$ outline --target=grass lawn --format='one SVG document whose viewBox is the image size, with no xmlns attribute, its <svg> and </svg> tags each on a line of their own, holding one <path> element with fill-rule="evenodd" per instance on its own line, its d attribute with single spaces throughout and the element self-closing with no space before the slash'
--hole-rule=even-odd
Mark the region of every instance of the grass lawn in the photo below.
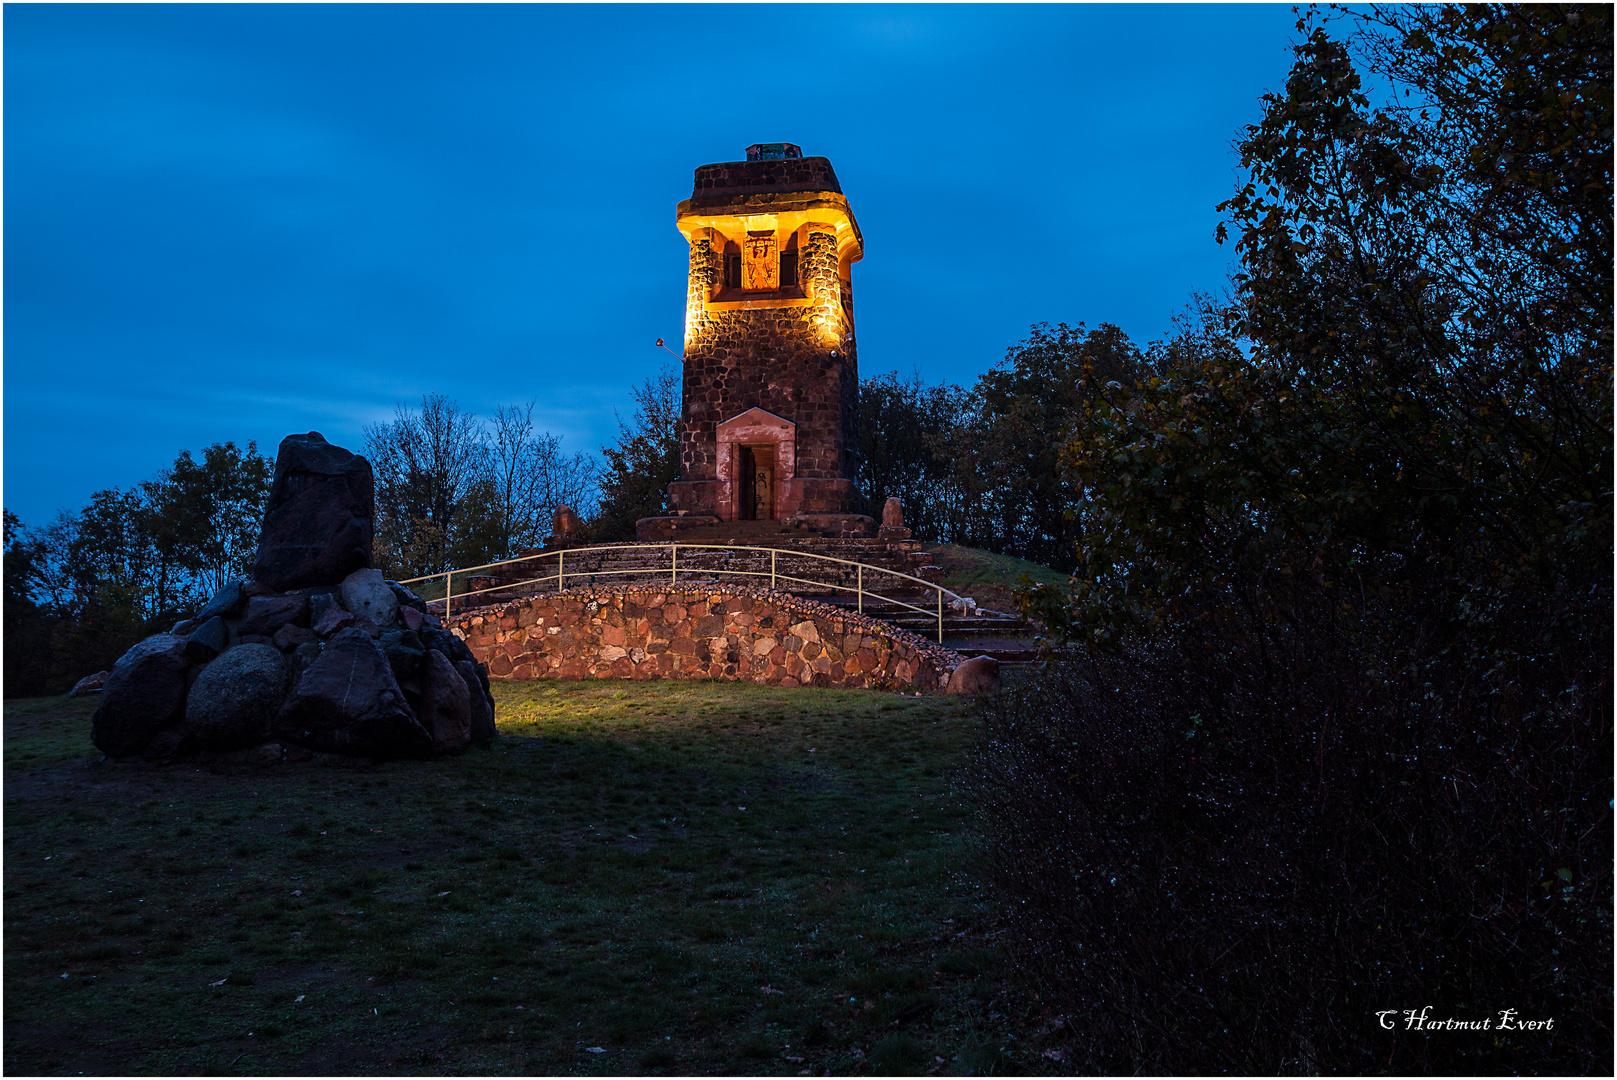
<svg viewBox="0 0 1617 1080">
<path fill-rule="evenodd" d="M 714 683 L 539 682 L 495 685 L 502 735 L 493 748 L 442 761 L 355 765 L 332 759 L 267 767 L 103 763 L 87 739 L 94 699 L 37 699 L 5 703 L 5 1071 L 16 1073 L 307 1074 L 381 1073 L 804 1074 L 1048 1071 L 1038 1048 L 1046 1018 L 995 959 L 993 915 L 969 870 L 968 812 L 953 790 L 951 772 L 976 734 L 970 706 L 956 699 Z"/>
<path fill-rule="evenodd" d="M 1011 592 L 1020 584 L 1021 575 L 1027 574 L 1033 582 L 1048 584 L 1065 590 L 1069 579 L 1067 574 L 1043 565 L 1014 557 L 956 545 L 927 545 L 936 563 L 945 570 L 942 586 L 960 595 L 972 597 L 981 607 L 1013 614 L 1017 609 Z"/>
</svg>

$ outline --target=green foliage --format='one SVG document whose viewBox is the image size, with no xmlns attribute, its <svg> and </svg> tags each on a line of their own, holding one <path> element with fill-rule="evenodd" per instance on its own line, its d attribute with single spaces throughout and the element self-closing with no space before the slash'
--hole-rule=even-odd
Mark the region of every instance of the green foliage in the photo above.
<svg viewBox="0 0 1617 1080">
<path fill-rule="evenodd" d="M 867 512 L 879 520 L 886 497 L 897 496 L 902 502 L 906 525 L 928 539 L 945 539 L 959 534 L 965 506 L 956 464 L 956 432 L 967 410 L 966 392 L 954 385 L 925 385 L 917 372 L 906 381 L 893 372 L 861 381 L 859 413 L 860 455 L 856 481 L 866 500 Z"/>
<path fill-rule="evenodd" d="M 134 642 L 181 619 L 229 579 L 248 573 L 255 555 L 257 534 L 269 488 L 271 465 L 250 441 L 243 451 L 230 442 L 207 447 L 199 461 L 183 450 L 170 468 L 128 490 L 101 490 L 76 514 L 63 513 L 45 529 L 29 530 L 12 514 L 6 520 L 6 686 L 9 696 L 65 690 L 81 676 L 108 667 Z"/>
<path fill-rule="evenodd" d="M 1115 379 L 1080 404 L 1059 461 L 1075 511 L 1077 568 L 1068 588 L 1029 588 L 1025 605 L 1089 650 L 1091 667 L 995 718 L 983 779 L 1000 828 L 999 869 L 1028 903 L 1024 925 L 1045 978 L 1120 1018 L 1090 1040 L 1091 1068 L 1152 1054 L 1150 1071 L 1609 1071 L 1610 1019 L 1583 1006 L 1609 984 L 1610 882 L 1610 867 L 1612 522 L 1611 9 L 1469 5 L 1343 13 L 1354 35 L 1345 43 L 1305 19 L 1289 81 L 1239 143 L 1248 182 L 1226 203 L 1242 264 L 1231 304 L 1202 306 L 1132 379 Z M 1330 1036 L 1333 1024 L 1395 991 L 1459 1016 L 1504 985 L 1539 1014 L 1579 1017 L 1563 1040 L 1466 1046 Z M 1179 1009 L 1214 1008 L 1233 1030 L 1271 1033 L 1242 1043 L 1148 1032 L 1173 1001 Z M 1395 95 L 1379 108 L 1359 80 L 1362 67 Z M 1587 888 L 1557 892 L 1556 867 Z"/>
<path fill-rule="evenodd" d="M 680 451 L 679 430 L 682 393 L 680 375 L 670 367 L 649 378 L 634 391 L 635 409 L 628 424 L 619 418 L 619 437 L 616 446 L 602 448 L 607 463 L 600 482 L 601 495 L 597 513 L 590 521 L 590 533 L 595 542 L 630 541 L 636 538 L 635 523 L 639 518 L 662 515 L 668 511 L 667 486 L 680 477 Z"/>
<path fill-rule="evenodd" d="M 1422 114 L 1369 108 L 1345 48 L 1316 28 L 1301 47 L 1285 94 L 1273 96 L 1240 148 L 1253 180 L 1225 205 L 1241 229 L 1242 274 L 1236 306 L 1180 330 L 1154 375 L 1091 400 L 1062 456 L 1066 476 L 1105 495 L 1082 537 L 1069 629 L 1106 640 L 1128 625 L 1248 615 L 1302 580 L 1368 602 L 1378 588 L 1407 597 L 1434 589 L 1471 633 L 1516 624 L 1520 604 L 1580 611 L 1589 584 L 1610 580 L 1611 318 L 1609 222 L 1602 273 L 1590 275 L 1568 242 L 1600 233 L 1581 199 L 1519 199 L 1513 189 L 1538 175 L 1478 166 L 1505 138 L 1528 159 L 1545 137 L 1480 89 L 1454 100 L 1446 82 L 1456 61 L 1428 62 L 1439 30 L 1448 56 L 1495 49 L 1487 70 L 1508 84 L 1531 59 L 1554 70 L 1582 64 L 1565 106 L 1593 147 L 1572 141 L 1561 167 L 1585 163 L 1580 192 L 1610 192 L 1610 128 L 1597 125 L 1602 84 L 1609 104 L 1609 74 L 1587 59 L 1609 45 L 1609 24 L 1598 10 L 1571 24 L 1558 9 L 1500 10 L 1485 21 L 1472 8 L 1416 16 L 1384 12 L 1363 24 L 1404 34 L 1366 52 L 1393 79 L 1421 76 Z M 1551 16 L 1562 41 L 1559 65 L 1544 57 Z M 1060 602 L 1048 592 L 1034 601 L 1062 622 Z M 1253 347 L 1249 358 L 1235 344 L 1243 334 Z"/>
<path fill-rule="evenodd" d="M 1058 469 L 1060 449 L 1091 400 L 1115 380 L 1132 381 L 1149 362 L 1117 327 L 1105 324 L 1092 331 L 1080 326 L 1036 324 L 1027 339 L 1010 349 L 1001 364 L 979 378 L 971 391 L 947 384 L 928 386 L 916 375 L 905 381 L 892 372 L 861 384 L 861 456 L 858 482 L 874 515 L 887 495 L 898 495 L 904 503 L 906 522 L 926 539 L 953 542 L 1051 565 L 1069 565 L 1087 506 L 1085 492 Z"/>
<path fill-rule="evenodd" d="M 1085 490 L 1058 467 L 1061 448 L 1091 399 L 1110 383 L 1133 381 L 1146 361 L 1119 328 L 1106 323 L 1090 332 L 1082 326 L 1036 324 L 1025 341 L 1010 349 L 1001 365 L 980 377 L 970 397 L 972 410 L 955 436 L 956 471 L 967 511 L 958 542 L 1050 565 L 1069 564 L 1087 512 Z"/>
<path fill-rule="evenodd" d="M 154 546 L 178 563 L 180 569 L 194 577 L 202 594 L 209 596 L 249 569 L 256 555 L 259 529 L 273 471 L 273 461 L 259 454 L 251 441 L 243 452 L 229 442 L 206 447 L 201 461 L 194 461 L 189 452 L 183 450 L 166 474 L 141 486 L 148 500 Z"/>
<path fill-rule="evenodd" d="M 3 514 L 4 530 L 3 596 L 5 681 L 7 686 L 16 686 L 15 696 L 37 693 L 48 685 L 51 654 L 50 639 L 54 626 L 42 594 L 42 586 L 47 577 L 50 554 L 48 542 L 44 537 L 28 535 L 17 515 L 7 509 Z"/>
</svg>

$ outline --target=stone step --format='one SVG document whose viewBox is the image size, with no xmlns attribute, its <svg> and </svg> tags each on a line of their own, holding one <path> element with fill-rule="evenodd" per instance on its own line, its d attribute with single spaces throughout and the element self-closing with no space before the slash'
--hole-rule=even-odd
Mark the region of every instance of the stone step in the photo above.
<svg viewBox="0 0 1617 1080">
<path fill-rule="evenodd" d="M 568 550 L 561 563 L 567 575 L 607 575 L 615 572 L 660 570 L 670 566 L 666 551 Z M 731 554 L 720 549 L 680 549 L 678 559 L 680 573 L 723 569 L 730 567 L 766 573 L 771 560 L 762 552 L 750 551 Z M 810 577 L 833 581 L 847 580 L 851 584 L 858 574 L 856 567 L 801 556 L 812 553 L 780 548 L 774 560 L 777 573 L 797 577 Z M 910 576 L 932 579 L 940 573 L 932 564 L 913 561 L 914 555 L 901 559 L 892 557 L 891 553 L 873 551 L 855 552 L 840 550 L 832 557 Z M 478 577 L 513 583 L 556 574 L 557 561 L 549 559 L 503 569 Z M 901 578 L 886 578 L 886 588 L 902 588 Z"/>
<path fill-rule="evenodd" d="M 928 614 L 937 597 L 919 581 L 940 581 L 945 573 L 916 542 L 791 536 L 769 543 L 751 543 L 752 538 L 708 546 L 689 546 L 682 540 L 678 552 L 678 584 L 704 580 L 768 587 L 770 562 L 774 564 L 776 588 L 854 609 L 860 604 L 856 591 L 863 576 L 865 612 L 929 636 L 936 633 L 936 616 Z M 669 572 L 669 552 L 665 547 L 645 548 L 603 545 L 568 548 L 560 554 L 567 588 L 593 584 L 652 584 Z M 494 603 L 555 589 L 557 559 L 545 558 L 460 578 L 476 594 L 467 602 Z M 1005 624 L 948 608 L 945 628 L 966 631 Z M 759 537 L 770 535 L 760 522 Z M 843 561 L 828 563 L 817 554 Z"/>
</svg>

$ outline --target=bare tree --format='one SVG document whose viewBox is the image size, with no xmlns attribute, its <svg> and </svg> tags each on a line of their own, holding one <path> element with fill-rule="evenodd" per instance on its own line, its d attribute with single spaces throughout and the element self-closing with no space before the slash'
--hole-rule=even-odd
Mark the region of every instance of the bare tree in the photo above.
<svg viewBox="0 0 1617 1080">
<path fill-rule="evenodd" d="M 559 437 L 536 429 L 533 418 L 536 402 L 500 406 L 486 423 L 440 394 L 424 396 L 419 411 L 399 405 L 394 422 L 372 426 L 365 431 L 365 450 L 376 476 L 377 518 L 376 563 L 392 574 L 411 577 L 504 559 L 544 542 L 555 508 L 564 504 L 586 513 L 594 505 L 598 471 L 595 462 L 583 454 L 565 455 Z"/>
<path fill-rule="evenodd" d="M 462 411 L 442 393 L 423 396 L 419 413 L 399 405 L 393 423 L 373 425 L 364 430 L 365 451 L 375 473 L 376 486 L 378 562 L 395 573 L 414 575 L 450 569 L 450 541 L 458 515 L 477 484 L 486 478 L 488 454 L 482 425 L 474 414 Z"/>
<path fill-rule="evenodd" d="M 667 366 L 633 390 L 635 410 L 628 424 L 618 415 L 619 437 L 616 447 L 603 447 L 607 465 L 600 479 L 600 505 L 591 527 L 596 540 L 634 539 L 636 519 L 661 513 L 666 509 L 667 485 L 680 476 L 680 445 L 678 428 L 682 407 L 682 375 L 677 369 Z"/>
<path fill-rule="evenodd" d="M 581 513 L 587 513 L 597 484 L 597 465 L 584 454 L 565 455 L 559 437 L 535 430 L 532 415 L 537 403 L 530 401 L 524 404 L 500 406 L 489 424 L 488 475 L 493 487 L 489 514 L 493 533 L 504 556 L 514 556 L 518 550 L 542 543 L 549 531 L 552 516 L 558 507 L 564 504 Z"/>
</svg>

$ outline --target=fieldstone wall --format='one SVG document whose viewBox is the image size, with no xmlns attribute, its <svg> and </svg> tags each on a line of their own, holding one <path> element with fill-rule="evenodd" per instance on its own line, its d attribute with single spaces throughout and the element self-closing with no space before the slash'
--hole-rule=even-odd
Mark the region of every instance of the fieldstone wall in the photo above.
<svg viewBox="0 0 1617 1080">
<path fill-rule="evenodd" d="M 941 692 L 963 657 L 925 638 L 835 606 L 765 589 L 710 584 L 685 587 L 599 586 L 531 597 L 458 615 L 447 624 L 495 679 L 580 678 L 647 679 L 716 679 L 778 685 L 801 685 Z"/>
<path fill-rule="evenodd" d="M 717 428 L 720 423 L 753 408 L 761 408 L 797 424 L 798 477 L 852 479 L 857 464 L 858 402 L 857 352 L 851 326 L 851 287 L 839 277 L 834 233 L 812 229 L 800 250 L 800 276 L 807 299 L 751 309 L 712 309 L 703 302 L 719 273 L 712 235 L 695 237 L 691 245 L 682 392 L 681 459 L 683 482 L 712 480 L 717 470 Z"/>
</svg>

